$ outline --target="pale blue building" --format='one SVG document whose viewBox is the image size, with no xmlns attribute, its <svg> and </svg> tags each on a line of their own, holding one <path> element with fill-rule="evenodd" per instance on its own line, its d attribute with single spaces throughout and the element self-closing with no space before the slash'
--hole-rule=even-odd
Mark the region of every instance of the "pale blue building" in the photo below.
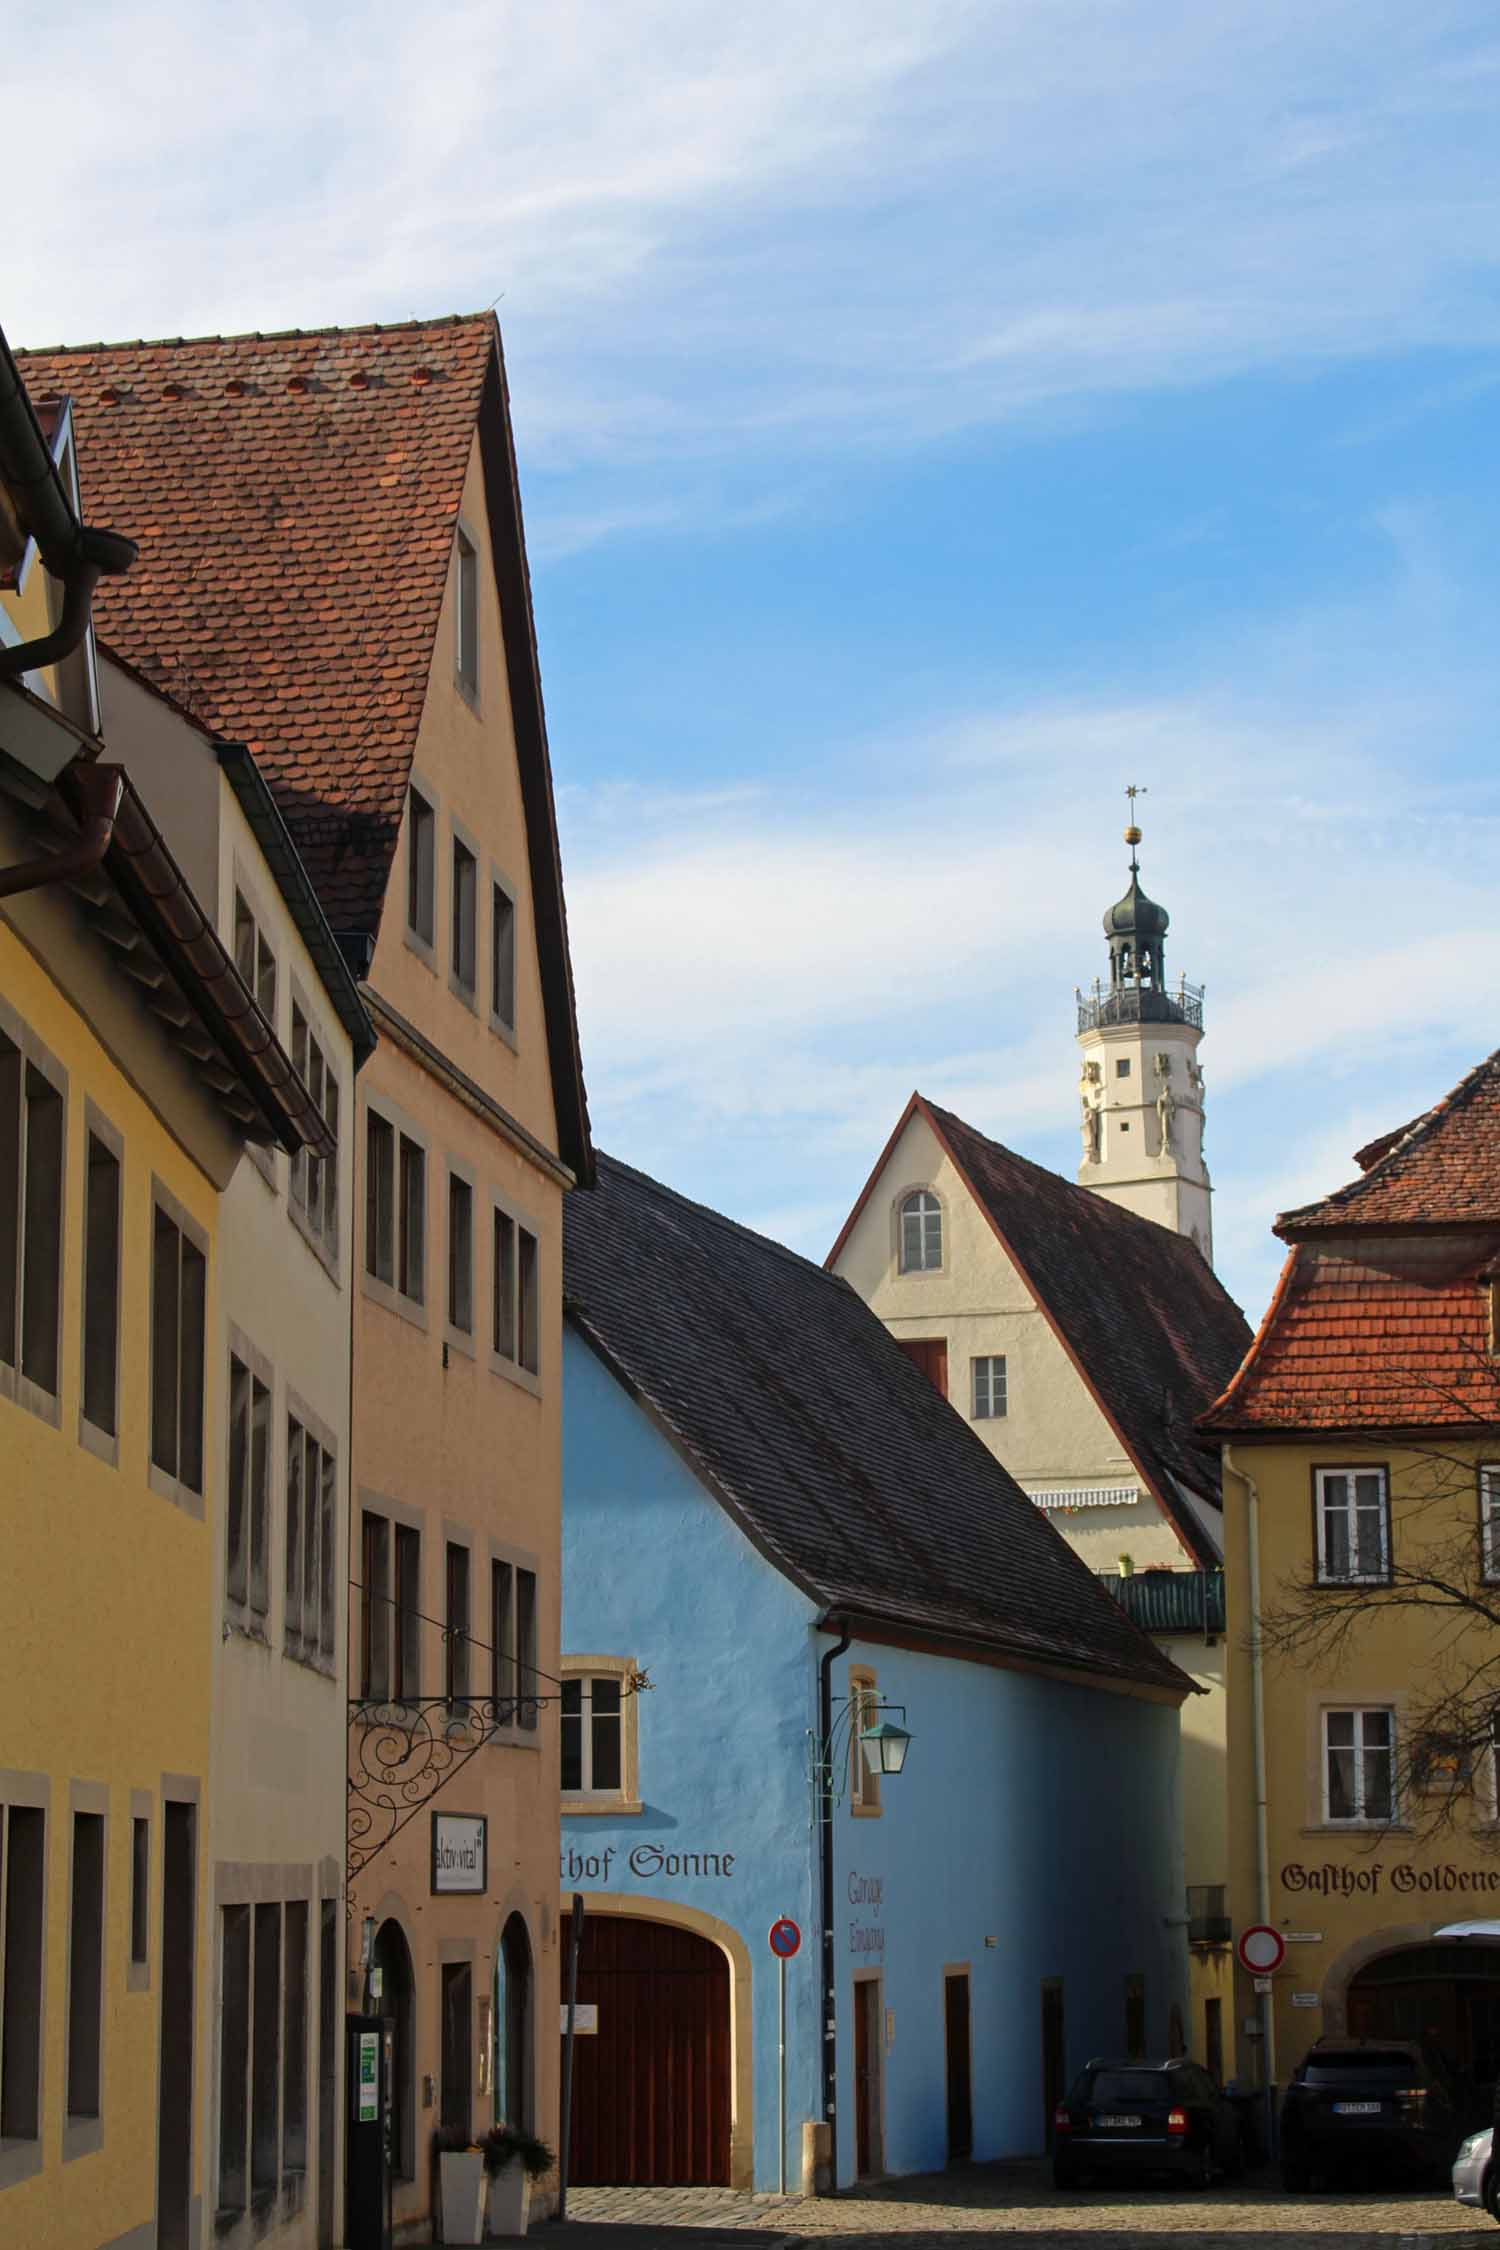
<svg viewBox="0 0 1500 2250">
<path fill-rule="evenodd" d="M 565 1263 L 562 1895 L 582 1894 L 589 1912 L 578 1995 L 598 2024 L 575 2042 L 574 2180 L 701 2181 L 774 2189 L 783 2157 L 789 2187 L 1040 2150 L 1065 2082 L 1090 2054 L 1180 2051 L 1187 1988 L 1178 1790 L 1178 1706 L 1191 1684 L 1122 1611 L 842 1280 L 602 1156 L 595 1193 L 568 1199 Z M 785 2139 L 780 2141 L 779 1969 L 766 1940 L 780 1917 L 800 1925 L 802 1947 L 786 1968 Z M 876 1776 L 871 1767 L 898 1755 L 910 1735 L 903 1771 Z"/>
</svg>

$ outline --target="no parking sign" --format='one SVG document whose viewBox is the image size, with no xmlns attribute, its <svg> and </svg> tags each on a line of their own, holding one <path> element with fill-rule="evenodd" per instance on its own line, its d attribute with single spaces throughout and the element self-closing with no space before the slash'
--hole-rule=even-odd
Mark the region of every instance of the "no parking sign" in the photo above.
<svg viewBox="0 0 1500 2250">
<path fill-rule="evenodd" d="M 772 1954 L 782 1961 L 796 1956 L 801 1944 L 801 1932 L 798 1924 L 789 1917 L 784 1916 L 779 1918 L 772 1924 L 768 1933 L 768 1943 Z"/>
</svg>

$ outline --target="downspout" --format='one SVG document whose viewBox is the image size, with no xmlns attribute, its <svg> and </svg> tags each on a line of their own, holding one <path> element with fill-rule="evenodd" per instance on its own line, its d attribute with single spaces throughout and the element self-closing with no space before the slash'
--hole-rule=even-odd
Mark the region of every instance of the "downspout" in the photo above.
<svg viewBox="0 0 1500 2250">
<path fill-rule="evenodd" d="M 831 1666 L 851 1645 L 849 1632 L 841 1629 L 841 1638 L 823 1654 L 820 1662 L 817 1771 L 820 1865 L 822 2049 L 822 2118 L 828 2130 L 828 2184 L 830 2191 L 837 2187 L 837 2040 L 834 1944 L 833 1793 L 829 1767 L 832 1726 Z"/>
<path fill-rule="evenodd" d="M 81 831 L 77 842 L 56 853 L 0 870 L 0 900 L 88 874 L 101 863 L 111 844 L 125 784 L 124 770 L 119 765 L 79 762 L 72 778 L 74 795 L 79 799 Z"/>
<path fill-rule="evenodd" d="M 1251 1699 L 1256 1847 L 1257 1913 L 1260 1923 L 1271 1925 L 1271 1898 L 1268 1831 L 1267 1772 L 1263 1663 L 1261 1640 L 1260 1496 L 1254 1479 L 1233 1461 L 1232 1442 L 1225 1440 L 1222 1451 L 1224 1468 L 1244 1485 L 1247 1498 L 1247 1537 L 1250 1626 Z M 1262 2063 L 1266 2102 L 1266 2152 L 1274 2154 L 1276 2056 L 1275 2043 L 1274 1994 L 1268 1991 L 1258 1995 L 1262 2037 Z"/>
</svg>

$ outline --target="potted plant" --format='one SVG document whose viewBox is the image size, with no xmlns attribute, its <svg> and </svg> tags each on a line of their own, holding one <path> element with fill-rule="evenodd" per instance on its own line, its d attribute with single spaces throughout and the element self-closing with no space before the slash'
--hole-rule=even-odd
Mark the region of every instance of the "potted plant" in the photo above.
<svg viewBox="0 0 1500 2250">
<path fill-rule="evenodd" d="M 553 2168 L 554 2154 L 548 2145 L 524 2129 L 508 2125 L 497 2125 L 487 2134 L 482 2145 L 483 2163 L 488 2179 L 487 2235 L 500 2238 L 525 2236 L 529 2221 L 532 2183 Z"/>
<path fill-rule="evenodd" d="M 485 2153 L 463 2128 L 442 2127 L 433 2135 L 438 2174 L 438 2237 L 443 2244 L 480 2244 L 484 2238 Z"/>
</svg>

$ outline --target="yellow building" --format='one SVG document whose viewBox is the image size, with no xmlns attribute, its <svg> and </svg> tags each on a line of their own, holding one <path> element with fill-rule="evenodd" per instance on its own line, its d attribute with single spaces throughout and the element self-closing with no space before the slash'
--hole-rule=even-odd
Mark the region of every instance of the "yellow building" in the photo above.
<svg viewBox="0 0 1500 2250">
<path fill-rule="evenodd" d="M 1420 2038 L 1452 2074 L 1469 2117 L 1486 2123 L 1500 2062 L 1500 1814 L 1495 1753 L 1494 1586 L 1500 1579 L 1500 1384 L 1495 1271 L 1500 1245 L 1500 1059 L 1491 1058 L 1425 1116 L 1360 1153 L 1361 1179 L 1276 1221 L 1290 1255 L 1247 1361 L 1201 1426 L 1223 1441 L 1228 1596 L 1231 1903 L 1236 1929 L 1264 1923 L 1281 1933 L 1286 1956 L 1262 1992 L 1240 1973 L 1236 2008 L 1265 2082 L 1282 2085 L 1317 2036 L 1349 2033 Z"/>
<path fill-rule="evenodd" d="M 218 1415 L 219 1200 L 248 1143 L 318 1146 L 322 1122 L 123 767 L 102 759 L 88 601 L 99 570 L 129 567 L 130 544 L 80 526 L 66 403 L 39 422 L 0 341 L 0 914 L 0 1644 L 6 1652 L 0 1763 L 0 2240 L 36 2250 L 84 2250 L 115 2243 L 187 2250 L 207 2237 L 203 2210 L 208 1977 L 205 1834 L 215 1639 L 216 1482 L 209 1439 Z"/>
</svg>

